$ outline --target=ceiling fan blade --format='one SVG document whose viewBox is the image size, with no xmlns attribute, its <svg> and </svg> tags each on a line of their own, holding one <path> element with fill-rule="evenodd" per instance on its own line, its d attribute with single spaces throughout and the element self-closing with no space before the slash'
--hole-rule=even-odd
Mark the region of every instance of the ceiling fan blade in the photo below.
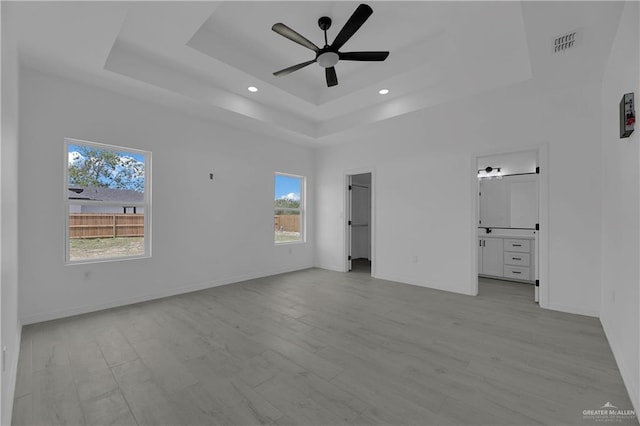
<svg viewBox="0 0 640 426">
<path fill-rule="evenodd" d="M 318 46 L 317 46 L 306 38 L 287 26 L 281 23 L 277 23 L 272 26 L 272 30 L 288 39 L 297 43 L 312 50 L 317 53 L 319 50 Z"/>
<path fill-rule="evenodd" d="M 286 68 L 273 73 L 274 76 L 281 76 L 289 74 L 313 63 L 317 61 L 315 59 L 309 61 L 297 64 Z"/>
<path fill-rule="evenodd" d="M 338 53 L 340 60 L 365 61 L 384 61 L 388 57 L 389 53 L 388 51 L 367 51 L 365 52 L 352 52 Z"/>
<path fill-rule="evenodd" d="M 325 68 L 325 72 L 326 76 L 327 86 L 330 87 L 337 85 L 338 83 L 336 72 L 334 67 L 327 67 L 329 68 Z"/>
<path fill-rule="evenodd" d="M 335 51 L 339 50 L 355 33 L 360 28 L 373 12 L 372 8 L 365 4 L 360 4 L 336 37 L 331 47 Z"/>
</svg>

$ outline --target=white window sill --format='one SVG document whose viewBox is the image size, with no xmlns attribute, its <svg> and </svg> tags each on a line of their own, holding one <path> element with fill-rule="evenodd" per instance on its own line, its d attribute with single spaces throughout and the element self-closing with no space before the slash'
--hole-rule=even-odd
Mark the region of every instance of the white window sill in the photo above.
<svg viewBox="0 0 640 426">
<path fill-rule="evenodd" d="M 110 258 L 92 259 L 83 260 L 71 261 L 65 261 L 65 266 L 83 265 L 99 263 L 115 262 L 135 260 L 149 259 L 153 256 L 150 255 L 143 255 L 139 256 L 117 257 Z"/>
</svg>

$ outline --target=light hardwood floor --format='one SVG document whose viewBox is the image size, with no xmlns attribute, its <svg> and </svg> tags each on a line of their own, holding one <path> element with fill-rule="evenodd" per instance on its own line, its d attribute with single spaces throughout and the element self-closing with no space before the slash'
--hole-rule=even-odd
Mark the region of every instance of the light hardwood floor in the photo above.
<svg viewBox="0 0 640 426">
<path fill-rule="evenodd" d="M 532 286 L 481 279 L 479 296 L 471 297 L 375 279 L 362 272 L 342 273 L 311 269 L 25 327 L 23 331 L 13 421 L 14 425 L 104 425 L 108 424 L 181 425 L 326 425 L 349 424 L 434 425 L 467 424 L 472 425 L 597 424 L 583 417 L 583 410 L 599 408 L 609 401 L 621 409 L 633 409 L 598 319 L 543 310 L 533 303 Z"/>
</svg>

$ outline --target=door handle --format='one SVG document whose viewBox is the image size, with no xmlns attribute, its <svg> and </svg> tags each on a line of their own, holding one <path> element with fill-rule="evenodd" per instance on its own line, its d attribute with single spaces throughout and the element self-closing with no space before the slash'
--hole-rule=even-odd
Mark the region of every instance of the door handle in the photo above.
<svg viewBox="0 0 640 426">
<path fill-rule="evenodd" d="M 523 259 L 519 258 L 512 257 L 512 260 L 521 260 Z"/>
</svg>

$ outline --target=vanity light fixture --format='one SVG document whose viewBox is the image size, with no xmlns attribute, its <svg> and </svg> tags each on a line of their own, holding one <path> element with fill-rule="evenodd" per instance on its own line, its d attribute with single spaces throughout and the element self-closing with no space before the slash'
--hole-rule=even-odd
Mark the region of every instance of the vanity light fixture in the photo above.
<svg viewBox="0 0 640 426">
<path fill-rule="evenodd" d="M 478 172 L 478 178 L 480 179 L 485 178 L 490 179 L 494 177 L 501 179 L 502 177 L 501 170 L 502 169 L 489 166 L 484 169 L 479 169 Z"/>
</svg>

